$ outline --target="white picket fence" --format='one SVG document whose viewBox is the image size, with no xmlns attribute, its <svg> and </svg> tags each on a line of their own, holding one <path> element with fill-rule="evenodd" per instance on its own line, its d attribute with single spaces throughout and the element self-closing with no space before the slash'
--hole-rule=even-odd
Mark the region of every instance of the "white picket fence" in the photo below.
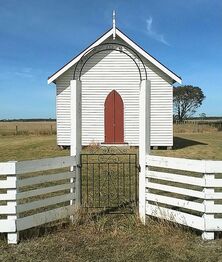
<svg viewBox="0 0 222 262">
<path fill-rule="evenodd" d="M 60 157 L 28 161 L 0 163 L 0 233 L 7 233 L 8 239 L 8 243 L 17 243 L 19 239 L 19 232 L 37 226 L 71 216 L 74 214 L 76 206 L 80 200 L 79 183 L 79 179 L 76 175 L 75 169 L 76 165 L 76 158 L 73 156 L 68 156 L 66 157 Z"/>
<path fill-rule="evenodd" d="M 146 215 L 149 215 L 165 219 L 187 226 L 203 231 L 202 235 L 203 239 L 213 239 L 215 231 L 222 231 L 222 161 L 195 160 L 147 155 L 146 158 L 146 184 L 145 182 Z"/>
</svg>

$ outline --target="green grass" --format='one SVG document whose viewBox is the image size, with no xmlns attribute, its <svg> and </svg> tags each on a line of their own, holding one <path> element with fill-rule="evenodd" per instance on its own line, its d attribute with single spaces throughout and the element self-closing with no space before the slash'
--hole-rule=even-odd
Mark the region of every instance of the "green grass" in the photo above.
<svg viewBox="0 0 222 262">
<path fill-rule="evenodd" d="M 34 159 L 59 156 L 69 155 L 69 150 L 61 150 L 56 144 L 56 135 L 50 135 L 36 136 L 34 135 L 24 136 L 6 136 L 0 137 L 0 161 L 19 160 L 23 160 Z"/>
<path fill-rule="evenodd" d="M 0 240 L 0 261 L 222 261 L 222 240 L 218 239 L 210 242 L 203 242 L 198 232 L 162 221 L 148 219 L 146 226 L 141 225 L 136 214 L 92 216 L 85 214 L 81 214 L 77 224 L 69 224 L 58 222 L 54 226 L 48 225 L 39 228 L 31 229 L 21 234 L 21 242 L 18 246 L 7 245 L 4 239 Z M 0 142 L 0 161 L 32 159 L 65 155 L 69 155 L 69 150 L 60 150 L 56 145 L 56 136 L 22 136 L 13 136 L 1 137 Z M 153 154 L 200 159 L 201 158 L 222 160 L 222 132 L 215 133 L 181 134 L 176 136 L 175 150 L 153 150 Z"/>
</svg>

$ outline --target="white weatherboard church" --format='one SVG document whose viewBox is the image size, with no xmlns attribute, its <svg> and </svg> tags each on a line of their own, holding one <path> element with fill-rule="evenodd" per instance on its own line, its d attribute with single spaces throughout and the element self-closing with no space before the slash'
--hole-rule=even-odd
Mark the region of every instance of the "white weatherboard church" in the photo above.
<svg viewBox="0 0 222 262">
<path fill-rule="evenodd" d="M 57 144 L 60 146 L 70 146 L 71 142 L 71 128 L 73 119 L 72 114 L 72 103 L 79 103 L 81 112 L 79 115 L 81 119 L 77 120 L 81 122 L 81 142 L 83 146 L 93 143 L 139 146 L 139 93 L 142 82 L 145 82 L 148 93 L 147 99 L 149 99 L 149 119 L 150 145 L 154 147 L 162 146 L 167 147 L 173 146 L 173 90 L 172 85 L 176 82 L 181 83 L 181 78 L 178 76 L 140 47 L 115 26 L 115 15 L 113 21 L 113 27 L 78 55 L 47 79 L 49 84 L 55 82 L 57 91 L 56 102 L 57 130 Z M 72 97 L 72 88 L 79 88 L 80 94 L 77 99 Z"/>
</svg>

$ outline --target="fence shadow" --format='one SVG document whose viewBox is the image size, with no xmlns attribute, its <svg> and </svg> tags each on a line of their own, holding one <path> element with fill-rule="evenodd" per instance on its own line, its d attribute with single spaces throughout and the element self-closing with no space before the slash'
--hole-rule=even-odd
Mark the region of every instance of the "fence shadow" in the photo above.
<svg viewBox="0 0 222 262">
<path fill-rule="evenodd" d="M 201 142 L 193 140 L 183 138 L 179 137 L 175 137 L 174 135 L 174 144 L 173 149 L 180 149 L 191 146 L 198 145 L 208 145 L 208 144 Z"/>
<path fill-rule="evenodd" d="M 23 231 L 21 231 L 19 236 L 21 241 L 25 241 L 23 240 L 29 241 L 36 238 L 42 237 L 46 235 L 50 235 L 55 233 L 61 231 L 61 229 L 65 229 L 66 228 L 70 225 L 70 222 L 67 218 L 66 220 L 57 222 L 53 222 L 46 224 L 48 225 L 43 225 L 27 229 Z M 5 237 L 6 240 L 6 234 L 4 237 Z"/>
</svg>

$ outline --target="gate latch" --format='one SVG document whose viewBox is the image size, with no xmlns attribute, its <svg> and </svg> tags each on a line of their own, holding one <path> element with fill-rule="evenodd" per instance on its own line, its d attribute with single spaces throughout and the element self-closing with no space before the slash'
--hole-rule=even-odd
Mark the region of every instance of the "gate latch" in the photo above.
<svg viewBox="0 0 222 262">
<path fill-rule="evenodd" d="M 137 168 L 140 173 L 141 171 L 141 166 L 139 165 L 137 165 Z"/>
<path fill-rule="evenodd" d="M 77 164 L 77 167 L 80 168 L 83 166 L 81 164 Z"/>
</svg>

